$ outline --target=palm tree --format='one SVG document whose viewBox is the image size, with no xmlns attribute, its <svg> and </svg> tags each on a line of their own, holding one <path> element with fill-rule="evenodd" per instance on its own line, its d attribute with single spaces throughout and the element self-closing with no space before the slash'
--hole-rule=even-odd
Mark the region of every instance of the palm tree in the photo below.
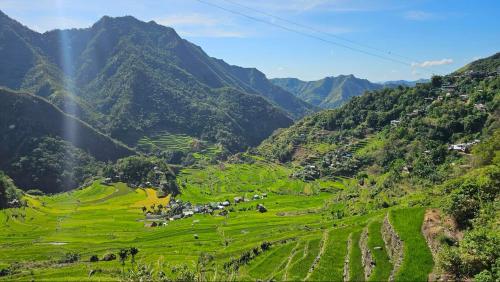
<svg viewBox="0 0 500 282">
<path fill-rule="evenodd" d="M 140 251 L 137 248 L 133 247 L 132 246 L 129 250 L 129 252 L 131 256 L 131 261 L 133 265 L 135 262 L 135 258 L 136 254 Z"/>
<path fill-rule="evenodd" d="M 127 249 L 120 249 L 119 254 L 118 252 L 120 259 L 120 260 L 122 264 L 123 269 L 124 271 L 125 260 L 126 262 L 127 256 L 128 258 L 129 250 Z"/>
</svg>

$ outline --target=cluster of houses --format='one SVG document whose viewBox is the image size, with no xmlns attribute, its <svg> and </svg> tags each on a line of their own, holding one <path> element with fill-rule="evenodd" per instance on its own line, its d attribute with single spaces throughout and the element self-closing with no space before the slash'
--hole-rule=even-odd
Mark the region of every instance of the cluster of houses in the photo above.
<svg viewBox="0 0 500 282">
<path fill-rule="evenodd" d="M 489 71 L 491 72 L 474 70 L 469 70 L 461 74 L 455 76 L 455 78 L 479 78 L 477 79 L 489 77 L 492 78 L 496 76 L 500 75 L 500 67 L 498 67 L 496 71 Z"/>
<path fill-rule="evenodd" d="M 217 215 L 222 216 L 226 216 L 229 212 L 228 208 L 232 205 L 247 202 L 259 200 L 267 198 L 267 193 L 263 193 L 261 194 L 256 194 L 250 199 L 243 197 L 234 197 L 233 202 L 227 200 L 220 202 L 212 202 L 204 204 L 198 204 L 194 205 L 188 201 L 184 202 L 179 199 L 175 200 L 172 198 L 166 207 L 155 212 L 149 211 L 146 212 L 146 221 L 151 222 L 148 226 L 153 227 L 167 225 L 166 220 L 173 221 L 185 218 L 191 217 L 196 214 L 209 214 L 214 215 L 215 211 L 219 211 Z M 268 211 L 262 204 L 258 204 L 255 209 L 262 213 Z M 158 221 L 164 221 L 159 223 Z"/>
<path fill-rule="evenodd" d="M 480 142 L 481 141 L 477 139 L 473 141 L 465 143 L 453 144 L 448 147 L 448 150 L 453 150 L 465 153 L 468 153 L 473 145 L 474 145 Z"/>
</svg>

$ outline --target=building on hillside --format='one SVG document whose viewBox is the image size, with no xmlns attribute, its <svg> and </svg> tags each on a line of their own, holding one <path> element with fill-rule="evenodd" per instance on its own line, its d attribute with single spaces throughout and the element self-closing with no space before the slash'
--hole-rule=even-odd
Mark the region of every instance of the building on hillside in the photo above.
<svg viewBox="0 0 500 282">
<path fill-rule="evenodd" d="M 478 103 L 480 104 L 475 104 L 474 107 L 478 110 L 482 111 L 486 111 L 486 106 L 484 104 Z"/>
<path fill-rule="evenodd" d="M 401 121 L 399 120 L 391 120 L 390 122 L 391 126 L 395 126 L 399 125 Z"/>
</svg>

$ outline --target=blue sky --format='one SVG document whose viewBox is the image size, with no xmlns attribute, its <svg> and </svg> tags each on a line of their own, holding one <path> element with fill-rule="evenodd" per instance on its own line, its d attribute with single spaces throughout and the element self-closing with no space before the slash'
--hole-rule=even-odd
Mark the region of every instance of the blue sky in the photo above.
<svg viewBox="0 0 500 282">
<path fill-rule="evenodd" d="M 405 79 L 412 80 L 429 76 L 434 73 L 448 73 L 477 58 L 488 56 L 500 50 L 500 1 L 442 0 L 287 0 L 136 0 L 107 1 L 103 0 L 39 0 L 35 1 L 13 0 L 0 0 L 0 9 L 15 19 L 35 30 L 42 32 L 56 28 L 87 27 L 104 15 L 116 16 L 131 15 L 146 21 L 153 20 L 161 24 L 174 27 L 181 36 L 200 46 L 211 56 L 223 59 L 230 64 L 257 68 L 270 77 L 296 77 L 306 80 L 313 80 L 332 75 L 351 74 L 374 81 Z M 218 6 L 237 13 L 226 11 L 212 5 Z M 281 26 L 295 31 L 285 30 L 275 25 Z M 301 27 L 289 23 L 300 23 Z"/>
</svg>

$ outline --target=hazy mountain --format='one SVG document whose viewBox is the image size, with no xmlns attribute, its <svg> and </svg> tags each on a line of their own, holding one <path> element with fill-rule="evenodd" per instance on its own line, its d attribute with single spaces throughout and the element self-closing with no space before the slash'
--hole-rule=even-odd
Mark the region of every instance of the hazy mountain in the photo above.
<svg viewBox="0 0 500 282">
<path fill-rule="evenodd" d="M 277 78 L 271 80 L 274 84 L 294 94 L 305 101 L 321 108 L 335 108 L 345 103 L 353 97 L 361 95 L 366 91 L 374 90 L 383 88 L 383 86 L 379 84 L 373 83 L 365 79 L 356 78 L 354 75 L 341 75 L 336 77 L 327 77 L 317 81 L 304 81 L 294 78 Z"/>
<path fill-rule="evenodd" d="M 133 146 L 140 137 L 160 132 L 171 132 L 184 133 L 215 142 L 219 142 L 234 150 L 257 144 L 278 128 L 290 126 L 293 118 L 303 117 L 315 108 L 290 93 L 270 83 L 262 73 L 255 69 L 232 66 L 223 61 L 209 57 L 201 48 L 179 37 L 173 29 L 159 25 L 154 22 L 142 22 L 130 16 L 116 18 L 104 17 L 91 27 L 83 29 L 55 30 L 41 34 L 30 30 L 0 12 L 0 85 L 29 92 L 46 98 L 66 112 L 76 116 L 109 135 Z"/>
<path fill-rule="evenodd" d="M 402 80 L 386 81 L 378 83 L 384 85 L 382 86 L 391 87 L 404 86 L 411 87 L 415 86 L 418 83 L 425 83 L 431 81 L 428 79 L 421 79 L 413 81 Z"/>
</svg>

